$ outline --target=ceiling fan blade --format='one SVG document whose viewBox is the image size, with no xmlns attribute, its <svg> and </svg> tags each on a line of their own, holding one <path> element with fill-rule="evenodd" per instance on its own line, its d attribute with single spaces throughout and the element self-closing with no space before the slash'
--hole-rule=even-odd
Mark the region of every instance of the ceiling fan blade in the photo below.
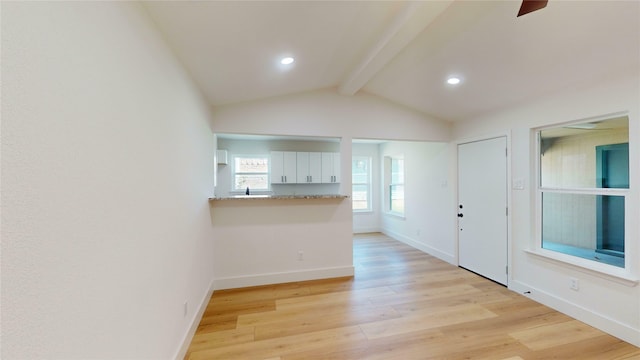
<svg viewBox="0 0 640 360">
<path fill-rule="evenodd" d="M 523 1 L 517 16 L 518 17 L 543 8 L 546 7 L 548 0 L 523 0 Z"/>
</svg>

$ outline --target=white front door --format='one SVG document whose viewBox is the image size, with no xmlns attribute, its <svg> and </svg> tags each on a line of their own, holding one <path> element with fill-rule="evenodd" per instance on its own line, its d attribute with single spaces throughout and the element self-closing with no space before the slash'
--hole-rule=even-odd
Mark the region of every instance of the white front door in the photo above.
<svg viewBox="0 0 640 360">
<path fill-rule="evenodd" d="M 507 175 L 506 136 L 491 139 L 467 143 L 458 145 L 458 180 L 459 202 L 458 206 L 459 262 L 460 266 L 502 284 L 507 285 L 508 278 L 507 274 L 508 256 Z"/>
</svg>

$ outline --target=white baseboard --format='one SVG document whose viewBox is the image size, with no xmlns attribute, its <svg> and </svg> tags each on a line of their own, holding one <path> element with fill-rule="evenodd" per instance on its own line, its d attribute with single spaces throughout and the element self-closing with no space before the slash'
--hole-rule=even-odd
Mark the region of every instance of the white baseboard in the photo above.
<svg viewBox="0 0 640 360">
<path fill-rule="evenodd" d="M 354 234 L 373 233 L 375 233 L 382 232 L 380 228 L 376 227 L 372 227 L 370 228 L 354 228 L 353 231 Z"/>
<path fill-rule="evenodd" d="M 573 303 L 554 295 L 523 283 L 512 279 L 509 283 L 509 289 L 524 295 L 535 301 L 547 306 L 603 331 L 609 334 L 636 346 L 640 346 L 640 329 L 637 329 L 601 314 L 596 313 L 577 304 Z"/>
<path fill-rule="evenodd" d="M 453 265 L 457 266 L 456 259 L 454 255 L 445 253 L 437 249 L 408 237 L 401 234 L 386 230 L 382 230 L 381 232 L 388 236 L 393 238 L 428 254 L 440 259 Z"/>
<path fill-rule="evenodd" d="M 355 272 L 353 266 L 344 266 L 346 267 L 325 268 L 291 272 L 263 274 L 234 277 L 220 278 L 214 280 L 214 289 L 217 290 L 237 288 L 281 283 L 322 279 L 329 278 L 353 276 Z"/>
<path fill-rule="evenodd" d="M 200 303 L 198 309 L 193 316 L 188 330 L 183 339 L 180 347 L 174 358 L 176 360 L 183 360 L 185 357 L 188 350 L 190 344 L 194 336 L 206 309 L 213 292 L 213 279 L 209 285 L 208 289 Z"/>
</svg>

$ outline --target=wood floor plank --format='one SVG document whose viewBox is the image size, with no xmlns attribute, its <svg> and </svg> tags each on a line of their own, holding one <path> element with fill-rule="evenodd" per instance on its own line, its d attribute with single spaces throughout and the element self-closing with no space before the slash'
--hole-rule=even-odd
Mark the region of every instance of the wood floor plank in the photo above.
<svg viewBox="0 0 640 360">
<path fill-rule="evenodd" d="M 364 359 L 368 360 L 415 359 L 533 360 L 537 359 L 616 360 L 640 359 L 640 349 L 560 313 L 477 275 L 449 264 L 381 234 L 375 233 L 354 236 L 354 277 L 299 282 L 217 291 L 212 295 L 187 353 L 186 359 L 325 360 Z"/>
<path fill-rule="evenodd" d="M 380 359 L 426 359 L 425 354 L 436 354 L 430 350 L 432 344 L 446 340 L 440 331 L 432 329 L 403 334 L 398 336 L 392 336 L 379 339 L 375 342 L 369 341 L 359 344 L 361 346 L 355 346 L 334 348 L 326 349 L 323 353 L 311 352 L 303 352 L 290 354 L 286 356 L 285 360 L 331 360 L 358 359 L 356 360 L 369 359 L 373 360 Z"/>
<path fill-rule="evenodd" d="M 358 318 L 360 313 L 374 312 L 398 314 L 391 306 L 376 306 L 366 303 L 360 305 L 339 303 L 323 304 L 320 308 L 316 307 L 296 306 L 289 306 L 273 311 L 255 314 L 242 315 L 238 317 L 237 323 L 237 327 L 256 326 L 263 326 L 280 322 L 293 320 L 298 320 L 305 321 L 328 316 L 341 316 L 345 318 L 353 317 Z M 317 313 L 319 309 L 322 311 L 323 316 L 319 317 Z"/>
<path fill-rule="evenodd" d="M 194 337 L 191 343 L 191 351 L 198 351 L 208 349 L 213 347 L 226 346 L 233 344 L 245 343 L 254 341 L 254 328 L 249 327 L 235 329 L 215 332 L 197 333 Z"/>
<path fill-rule="evenodd" d="M 288 317 L 284 316 L 279 320 L 255 326 L 255 339 L 267 339 L 330 329 L 369 323 L 391 319 L 399 318 L 400 316 L 392 307 L 367 307 L 359 310 L 347 309 L 340 312 L 326 312 L 322 309 L 324 315 L 318 316 L 314 313 L 309 313 L 302 316 Z"/>
<path fill-rule="evenodd" d="M 474 334 L 474 336 L 449 336 L 445 335 L 445 341 L 438 344 L 433 344 L 430 348 L 434 358 L 439 359 L 444 358 L 454 360 L 460 359 L 491 360 L 505 358 L 522 355 L 526 357 L 530 351 L 516 340 L 503 334 L 494 333 L 492 334 Z"/>
<path fill-rule="evenodd" d="M 610 336 L 603 334 L 599 336 L 582 340 L 578 340 L 537 351 L 532 352 L 527 358 L 533 360 L 562 359 L 600 360 L 640 359 L 640 349 L 634 347 L 620 340 Z"/>
<path fill-rule="evenodd" d="M 197 328 L 197 333 L 204 333 L 229 330 L 235 329 L 237 321 L 237 316 L 234 316 L 227 319 L 217 321 L 213 321 L 213 323 L 207 324 L 200 324 Z"/>
<path fill-rule="evenodd" d="M 241 302 L 232 299 L 232 300 L 223 303 L 217 302 L 212 302 L 205 310 L 203 317 L 207 317 L 235 315 L 262 312 L 276 309 L 275 308 L 275 301 L 274 299 L 245 302 Z"/>
<path fill-rule="evenodd" d="M 269 285 L 265 287 L 256 287 L 241 289 L 236 292 L 237 289 L 229 290 L 223 290 L 212 297 L 210 305 L 215 306 L 222 306 L 222 304 L 229 304 L 236 305 L 239 303 L 245 303 L 260 302 L 268 300 L 272 300 L 285 297 L 292 297 L 309 295 L 309 288 L 297 283 L 290 283 L 292 284 L 273 285 Z"/>
<path fill-rule="evenodd" d="M 497 316 L 497 315 L 476 304 L 466 304 L 449 307 L 436 309 L 425 309 L 414 313 L 410 316 L 360 325 L 369 340 L 392 335 L 403 334 L 409 332 L 434 328 L 472 321 L 484 319 Z"/>
<path fill-rule="evenodd" d="M 376 305 L 396 305 L 420 301 L 454 297 L 462 295 L 466 295 L 467 296 L 480 294 L 482 292 L 470 285 L 462 284 L 460 285 L 446 286 L 434 288 L 427 287 L 417 288 L 411 291 L 400 291 L 396 293 L 385 295 L 376 296 L 371 298 L 371 302 Z"/>
<path fill-rule="evenodd" d="M 281 309 L 293 307 L 305 307 L 317 309 L 320 306 L 325 306 L 331 304 L 367 305 L 371 303 L 370 299 L 388 295 L 392 296 L 397 294 L 393 290 L 388 287 L 376 287 L 350 291 L 341 292 L 337 292 L 326 294 L 311 295 L 302 297 L 280 299 L 276 301 L 276 308 Z"/>
<path fill-rule="evenodd" d="M 569 343 L 597 337 L 603 334 L 602 332 L 594 328 L 576 320 L 570 320 L 565 322 L 535 327 L 509 333 L 509 335 L 515 338 L 532 350 L 541 350 Z"/>
<path fill-rule="evenodd" d="M 299 352 L 303 349 L 308 350 L 317 350 L 343 344 L 349 344 L 360 341 L 366 340 L 358 326 L 352 326 L 286 337 L 264 340 L 260 340 L 248 343 L 227 345 L 229 346 L 214 347 L 206 350 L 191 352 L 189 356 L 190 360 L 211 359 L 263 359 L 273 357 L 282 357 L 289 353 Z"/>
<path fill-rule="evenodd" d="M 546 311 L 534 308 L 530 308 L 520 312 L 515 312 L 500 315 L 480 321 L 461 323 L 439 328 L 444 334 L 451 336 L 462 336 L 471 337 L 479 335 L 485 335 L 500 334 L 510 336 L 509 332 L 541 326 L 547 326 L 562 323 L 568 320 L 567 316 L 554 311 Z"/>
<path fill-rule="evenodd" d="M 352 277 L 344 277 L 340 278 L 334 278 L 328 279 L 316 280 L 312 282 L 307 282 L 307 287 L 309 290 L 309 294 L 313 295 L 331 293 L 355 290 L 355 279 Z"/>
</svg>

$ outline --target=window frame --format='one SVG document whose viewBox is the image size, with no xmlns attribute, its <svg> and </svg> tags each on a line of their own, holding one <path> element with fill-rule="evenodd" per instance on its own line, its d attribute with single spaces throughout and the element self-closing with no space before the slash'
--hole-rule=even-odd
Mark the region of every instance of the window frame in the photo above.
<svg viewBox="0 0 640 360">
<path fill-rule="evenodd" d="M 353 164 L 352 167 L 352 211 L 355 213 L 365 213 L 373 211 L 372 200 L 372 157 L 363 155 L 352 155 L 352 165 L 354 161 L 358 161 L 362 160 L 367 162 L 368 166 L 367 167 L 368 171 L 367 178 L 367 182 L 355 182 L 353 174 Z M 355 209 L 353 206 L 353 199 L 355 198 L 353 195 L 353 188 L 355 185 L 366 186 L 366 193 L 367 209 Z"/>
<path fill-rule="evenodd" d="M 271 160 L 269 154 L 233 154 L 231 158 L 231 180 L 230 193 L 237 194 L 244 194 L 247 188 L 239 189 L 235 189 L 236 183 L 236 174 L 249 175 L 258 175 L 267 174 L 267 189 L 258 189 L 250 188 L 250 194 L 263 194 L 271 192 L 271 184 L 270 180 L 271 176 Z M 264 158 L 267 162 L 267 172 L 236 172 L 236 158 Z"/>
<path fill-rule="evenodd" d="M 405 191 L 406 187 L 405 180 L 405 160 L 404 155 L 396 155 L 394 156 L 385 156 L 388 160 L 388 167 L 389 168 L 385 169 L 387 182 L 385 185 L 385 189 L 387 193 L 385 197 L 386 199 L 385 209 L 387 214 L 399 217 L 404 218 L 406 213 L 406 202 L 403 206 L 402 211 L 396 211 L 392 209 L 393 200 L 392 197 L 393 191 L 393 187 L 398 186 L 402 186 L 403 190 L 402 189 L 403 201 L 406 195 Z M 401 160 L 403 164 L 402 165 L 402 171 L 401 182 L 393 182 L 393 161 Z"/>
<path fill-rule="evenodd" d="M 578 270 L 586 271 L 592 274 L 622 283 L 634 287 L 638 282 L 638 276 L 632 272 L 633 267 L 631 263 L 632 255 L 628 250 L 632 248 L 630 244 L 630 219 L 631 180 L 628 188 L 598 188 L 560 187 L 542 186 L 541 150 L 541 132 L 545 130 L 592 121 L 595 119 L 583 119 L 583 120 L 566 123 L 554 124 L 547 126 L 531 129 L 532 135 L 534 162 L 535 169 L 533 173 L 535 177 L 534 200 L 535 218 L 533 236 L 529 249 L 524 250 L 528 253 L 554 262 L 572 266 Z M 624 267 L 617 266 L 543 248 L 542 226 L 543 210 L 543 193 L 553 193 L 587 195 L 623 196 L 625 204 L 625 248 Z M 607 116 L 597 120 L 606 120 L 613 116 Z"/>
</svg>

